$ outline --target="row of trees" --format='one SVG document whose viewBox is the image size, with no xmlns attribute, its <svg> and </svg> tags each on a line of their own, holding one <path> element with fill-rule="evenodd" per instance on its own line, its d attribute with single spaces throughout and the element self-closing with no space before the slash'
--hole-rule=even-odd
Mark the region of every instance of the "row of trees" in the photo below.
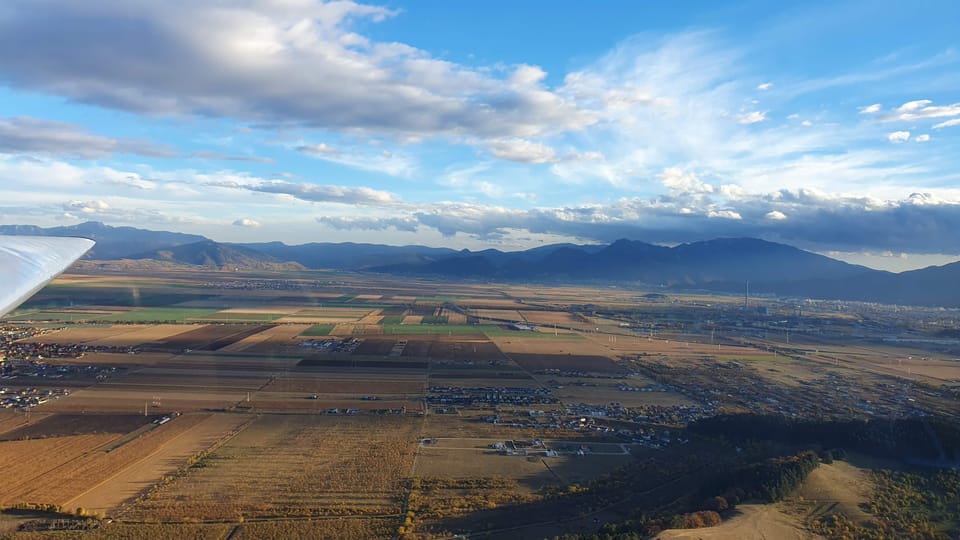
<svg viewBox="0 0 960 540">
<path fill-rule="evenodd" d="M 666 507 L 661 512 L 642 513 L 638 518 L 605 525 L 597 536 L 602 539 L 619 540 L 648 537 L 665 529 L 709 527 L 720 524 L 723 515 L 728 514 L 742 501 L 757 500 L 772 502 L 781 500 L 799 486 L 821 461 L 821 456 L 812 451 L 804 451 L 795 455 L 768 459 L 736 468 L 728 472 L 718 474 L 710 481 L 703 484 L 698 495 L 680 503 Z M 823 458 L 838 459 L 845 454 L 841 451 L 823 452 Z"/>
<path fill-rule="evenodd" d="M 840 447 L 876 456 L 900 459 L 960 463 L 960 426 L 955 422 L 940 418 L 926 418 L 863 420 L 814 420 L 750 414 L 736 414 L 716 416 L 691 423 L 687 429 L 693 433 L 736 440 L 755 439 L 771 440 L 802 444 L 814 443 L 827 447 Z"/>
<path fill-rule="evenodd" d="M 719 510 L 725 510 L 733 507 L 743 500 L 758 499 L 768 503 L 782 500 L 801 484 L 806 478 L 820 463 L 820 458 L 815 452 L 807 451 L 793 456 L 774 458 L 744 467 L 722 476 L 716 481 L 705 487 L 707 492 L 720 493 L 706 499 L 708 505 L 712 505 Z M 726 507 L 722 507 L 725 501 Z"/>
</svg>

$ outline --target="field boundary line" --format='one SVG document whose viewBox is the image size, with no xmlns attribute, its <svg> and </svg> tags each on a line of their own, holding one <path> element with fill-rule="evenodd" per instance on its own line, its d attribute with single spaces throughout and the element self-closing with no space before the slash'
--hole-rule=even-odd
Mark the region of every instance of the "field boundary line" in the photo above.
<svg viewBox="0 0 960 540">
<path fill-rule="evenodd" d="M 66 507 L 78 499 L 101 487 L 108 482 L 119 476 L 129 469 L 139 464 L 161 452 L 166 447 L 171 443 L 179 439 L 188 433 L 198 428 L 205 421 L 202 421 L 159 445 L 156 449 L 139 459 L 133 462 L 109 476 L 90 488 L 63 503 L 62 506 Z M 208 418 L 212 418 L 216 415 L 211 414 Z M 243 424 L 244 428 L 248 423 Z"/>
</svg>

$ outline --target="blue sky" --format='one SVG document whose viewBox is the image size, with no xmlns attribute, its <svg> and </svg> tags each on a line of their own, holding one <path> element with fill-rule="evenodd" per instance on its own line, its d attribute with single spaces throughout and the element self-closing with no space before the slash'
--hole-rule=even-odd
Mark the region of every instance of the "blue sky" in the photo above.
<svg viewBox="0 0 960 540">
<path fill-rule="evenodd" d="M 960 4 L 951 1 L 749 2 L 530 1 L 353 3 L 300 0 L 187 1 L 15 0 L 0 6 L 0 223 L 66 225 L 88 221 L 199 233 L 221 241 L 347 241 L 519 249 L 556 241 L 607 242 L 622 237 L 667 244 L 726 236 L 756 236 L 880 267 L 898 269 L 956 260 L 960 251 L 960 53 L 957 35 Z"/>
</svg>

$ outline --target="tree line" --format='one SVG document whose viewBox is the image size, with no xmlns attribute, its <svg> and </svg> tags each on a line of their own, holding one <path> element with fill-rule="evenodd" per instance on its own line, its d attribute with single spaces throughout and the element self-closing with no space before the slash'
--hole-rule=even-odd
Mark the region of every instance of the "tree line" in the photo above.
<svg viewBox="0 0 960 540">
<path fill-rule="evenodd" d="M 690 432 L 702 435 L 738 440 L 753 439 L 770 440 L 800 444 L 817 444 L 826 448 L 838 447 L 870 455 L 905 460 L 921 460 L 930 462 L 960 464 L 960 425 L 944 418 L 873 419 L 869 420 L 822 420 L 796 419 L 779 416 L 748 414 L 729 414 L 695 421 L 687 427 Z"/>
</svg>

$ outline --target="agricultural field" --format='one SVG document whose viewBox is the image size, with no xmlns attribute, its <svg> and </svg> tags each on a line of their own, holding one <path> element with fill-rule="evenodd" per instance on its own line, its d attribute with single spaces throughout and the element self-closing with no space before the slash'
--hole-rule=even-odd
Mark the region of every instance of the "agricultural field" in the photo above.
<svg viewBox="0 0 960 540">
<path fill-rule="evenodd" d="M 44 419 L 39 426 L 32 426 L 28 429 L 23 428 L 23 439 L 0 441 L 0 463 L 9 468 L 15 467 L 19 472 L 15 482 L 5 482 L 0 493 L 0 504 L 8 505 L 26 501 L 60 505 L 71 509 L 79 506 L 75 500 L 86 496 L 130 468 L 156 456 L 156 451 L 182 438 L 208 417 L 203 415 L 182 416 L 159 426 L 150 422 L 157 417 L 118 417 L 114 415 L 92 415 L 80 420 L 70 415 L 54 415 Z M 165 472 L 171 472 L 170 465 L 159 461 L 153 468 L 137 473 L 137 478 L 149 485 L 159 480 Z M 105 506 L 124 501 L 120 496 L 122 490 L 110 491 L 110 497 L 89 500 L 102 501 L 109 500 Z M 205 449 L 201 445 L 194 444 L 193 452 Z M 135 488 L 129 495 L 138 492 Z"/>
<path fill-rule="evenodd" d="M 151 493 L 149 497 L 125 511 L 122 517 L 180 521 L 186 519 L 223 519 L 279 517 L 312 517 L 346 515 L 380 517 L 402 514 L 402 483 L 412 465 L 418 422 L 403 418 L 360 418 L 307 415 L 303 416 L 262 416 L 237 436 L 196 464 L 189 474 Z"/>
<path fill-rule="evenodd" d="M 146 276 L 64 276 L 7 320 L 0 333 L 5 358 L 0 398 L 11 405 L 0 411 L 0 464 L 18 473 L 0 488 L 0 505 L 59 505 L 59 514 L 31 507 L 0 514 L 0 536 L 28 522 L 76 526 L 75 509 L 113 520 L 95 521 L 83 537 L 318 538 L 444 538 L 485 529 L 489 538 L 544 538 L 571 530 L 594 534 L 604 524 L 633 520 L 625 500 L 601 494 L 612 478 L 632 482 L 651 517 L 694 509 L 683 494 L 697 491 L 712 469 L 805 449 L 792 442 L 739 444 L 742 451 L 689 431 L 697 422 L 730 412 L 795 418 L 882 419 L 954 414 L 960 405 L 960 350 L 925 345 L 914 327 L 892 342 L 887 331 L 872 336 L 858 318 L 826 307 L 806 308 L 808 319 L 791 319 L 792 308 L 769 301 L 770 316 L 743 312 L 742 299 L 579 287 L 426 282 L 355 274 L 307 273 L 281 280 L 274 275 L 210 273 Z M 868 524 L 873 517 L 859 506 L 870 494 L 828 491 L 831 479 L 862 483 L 873 472 L 839 463 L 815 469 L 807 483 L 777 507 L 749 504 L 717 530 L 744 531 L 755 525 L 773 532 L 785 524 L 800 534 L 823 526 L 822 510 L 835 502 L 849 519 Z M 686 538 L 687 531 L 670 530 L 663 537 Z M 567 516 L 544 524 L 544 516 Z"/>
</svg>

